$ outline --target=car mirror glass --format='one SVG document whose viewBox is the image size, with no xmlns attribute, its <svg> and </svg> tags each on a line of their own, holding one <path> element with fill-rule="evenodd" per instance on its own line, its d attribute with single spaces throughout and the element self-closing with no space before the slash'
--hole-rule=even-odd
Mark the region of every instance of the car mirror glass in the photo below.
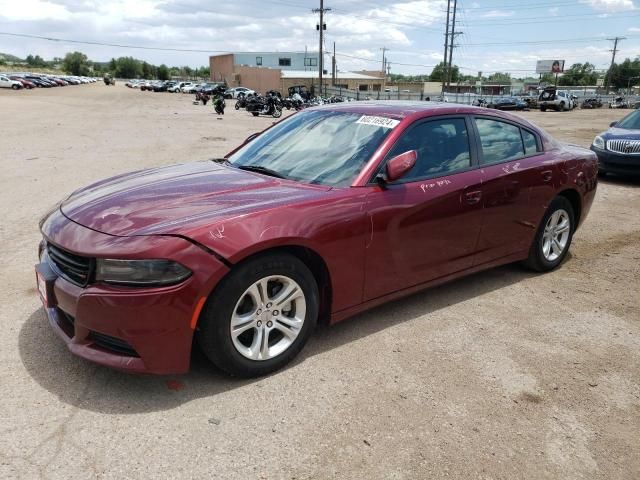
<svg viewBox="0 0 640 480">
<path fill-rule="evenodd" d="M 615 127 L 616 126 L 618 122 L 616 121 L 612 121 L 614 122 L 611 122 L 609 126 L 611 127 Z"/>
</svg>

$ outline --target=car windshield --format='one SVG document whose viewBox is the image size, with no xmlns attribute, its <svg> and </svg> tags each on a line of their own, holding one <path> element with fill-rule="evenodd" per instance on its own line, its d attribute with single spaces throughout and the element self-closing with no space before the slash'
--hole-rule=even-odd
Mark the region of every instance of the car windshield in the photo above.
<svg viewBox="0 0 640 480">
<path fill-rule="evenodd" d="M 640 110 L 636 110 L 625 117 L 616 124 L 616 128 L 632 129 L 636 129 L 640 130 Z"/>
<path fill-rule="evenodd" d="M 307 183 L 335 186 L 348 186 L 361 170 L 398 121 L 379 117 L 370 117 L 357 113 L 340 112 L 328 110 L 312 110 L 296 114 L 270 129 L 232 155 L 229 160 L 232 165 L 239 168 L 256 167 L 269 170 L 283 177 Z"/>
</svg>

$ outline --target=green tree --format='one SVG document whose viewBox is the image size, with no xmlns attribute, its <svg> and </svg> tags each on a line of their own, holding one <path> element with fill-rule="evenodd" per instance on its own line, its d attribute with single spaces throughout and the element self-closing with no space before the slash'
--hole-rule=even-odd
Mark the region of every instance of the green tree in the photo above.
<svg viewBox="0 0 640 480">
<path fill-rule="evenodd" d="M 584 64 L 580 63 L 575 63 L 568 69 L 564 73 L 559 79 L 558 84 L 565 86 L 581 86 L 596 85 L 598 75 L 593 64 L 586 62 Z"/>
<path fill-rule="evenodd" d="M 164 64 L 161 64 L 157 69 L 157 78 L 160 80 L 168 80 L 169 78 L 169 71 L 168 67 Z"/>
<path fill-rule="evenodd" d="M 511 73 L 495 72 L 488 76 L 487 81 L 489 82 L 503 84 L 509 84 L 511 81 Z"/>
<path fill-rule="evenodd" d="M 117 70 L 117 62 L 115 58 L 112 58 L 109 63 L 109 67 L 108 70 L 113 73 Z"/>
<path fill-rule="evenodd" d="M 43 67 L 47 66 L 47 62 L 42 58 L 38 55 L 33 56 L 31 54 L 26 57 L 26 61 L 29 66 L 36 67 Z"/>
<path fill-rule="evenodd" d="M 88 58 L 85 54 L 75 51 L 77 52 L 67 53 L 62 62 L 62 67 L 64 71 L 70 74 L 84 76 L 89 74 L 90 68 L 89 69 L 90 64 Z"/>
<path fill-rule="evenodd" d="M 440 62 L 439 64 L 434 67 L 429 77 L 430 81 L 435 82 L 442 82 L 444 77 L 445 69 L 444 62 Z M 459 72 L 459 68 L 457 65 L 453 65 L 451 73 L 451 82 L 458 82 L 460 76 Z"/>
<path fill-rule="evenodd" d="M 116 68 L 115 73 L 117 77 L 122 78 L 135 78 L 139 77 L 142 73 L 142 66 L 139 60 L 135 59 L 132 57 L 121 57 L 116 60 Z"/>
</svg>

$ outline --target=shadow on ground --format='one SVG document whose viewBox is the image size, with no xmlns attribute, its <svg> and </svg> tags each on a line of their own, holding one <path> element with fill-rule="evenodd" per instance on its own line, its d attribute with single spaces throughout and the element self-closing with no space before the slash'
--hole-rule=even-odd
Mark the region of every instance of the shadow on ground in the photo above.
<svg viewBox="0 0 640 480">
<path fill-rule="evenodd" d="M 23 325 L 19 334 L 19 350 L 22 361 L 27 371 L 38 384 L 66 403 L 85 410 L 111 414 L 137 413 L 168 410 L 195 399 L 214 396 L 220 393 L 266 380 L 265 378 L 249 380 L 232 379 L 217 371 L 195 348 L 190 374 L 167 377 L 130 375 L 99 366 L 73 356 L 50 328 L 42 308 L 32 313 Z M 470 276 L 379 307 L 331 327 L 319 327 L 301 354 L 288 368 L 295 368 L 308 358 L 318 355 L 385 329 L 501 288 L 520 282 L 533 275 L 517 265 L 509 265 Z M 278 376 L 282 371 L 272 375 Z"/>
</svg>

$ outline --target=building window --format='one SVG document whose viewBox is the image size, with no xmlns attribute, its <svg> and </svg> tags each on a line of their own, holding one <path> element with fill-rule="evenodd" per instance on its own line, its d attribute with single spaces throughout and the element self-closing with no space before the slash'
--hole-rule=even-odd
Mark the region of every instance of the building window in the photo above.
<svg viewBox="0 0 640 480">
<path fill-rule="evenodd" d="M 359 84 L 359 91 L 367 91 L 369 90 L 369 86 L 366 84 Z"/>
<path fill-rule="evenodd" d="M 318 59 L 316 58 L 305 58 L 304 61 L 304 65 L 307 66 L 317 66 L 318 64 Z"/>
<path fill-rule="evenodd" d="M 279 66 L 291 66 L 291 58 L 279 58 Z"/>
<path fill-rule="evenodd" d="M 257 66 L 261 66 L 262 64 L 262 58 L 261 56 L 257 56 L 256 59 L 256 64 Z"/>
<path fill-rule="evenodd" d="M 372 86 L 372 90 L 375 91 L 379 91 L 377 92 L 381 91 L 381 85 L 379 84 L 373 84 Z"/>
</svg>

